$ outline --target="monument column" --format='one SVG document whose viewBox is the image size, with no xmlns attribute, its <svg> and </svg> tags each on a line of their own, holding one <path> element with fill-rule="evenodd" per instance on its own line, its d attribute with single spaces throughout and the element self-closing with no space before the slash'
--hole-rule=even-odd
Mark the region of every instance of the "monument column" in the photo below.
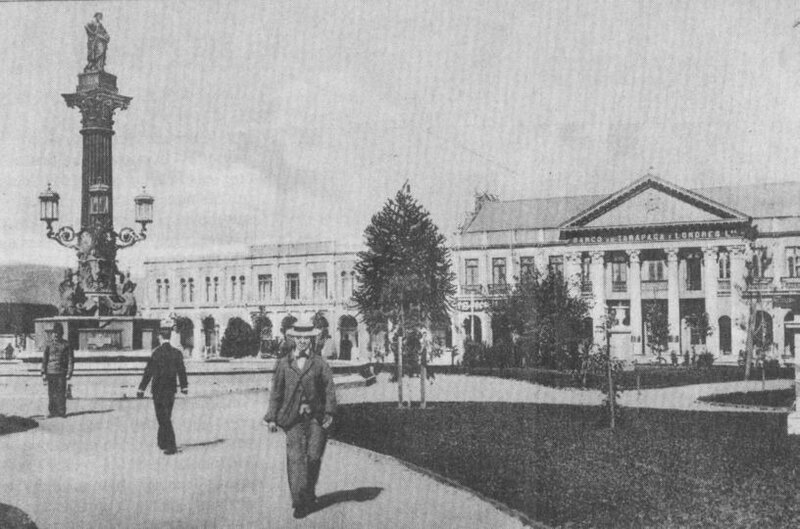
<svg viewBox="0 0 800 529">
<path fill-rule="evenodd" d="M 718 285 L 717 248 L 714 246 L 703 248 L 704 260 L 704 277 L 703 277 L 705 297 L 705 311 L 708 316 L 709 323 L 713 330 L 711 334 L 706 337 L 706 349 L 717 357 L 719 356 L 718 321 Z"/>
<path fill-rule="evenodd" d="M 605 335 L 606 315 L 605 284 L 605 279 L 604 251 L 593 251 L 591 254 L 591 276 L 594 304 L 591 312 L 595 331 L 594 342 L 597 344 L 604 344 L 606 339 Z"/>
<path fill-rule="evenodd" d="M 642 311 L 641 288 L 641 274 L 640 251 L 636 249 L 627 251 L 629 258 L 630 315 L 631 339 L 633 354 L 639 356 L 642 352 Z"/>
<path fill-rule="evenodd" d="M 679 289 L 678 256 L 678 248 L 669 248 L 665 250 L 667 255 L 668 303 L 668 310 L 669 338 L 668 351 L 674 351 L 680 356 L 680 312 Z"/>
</svg>

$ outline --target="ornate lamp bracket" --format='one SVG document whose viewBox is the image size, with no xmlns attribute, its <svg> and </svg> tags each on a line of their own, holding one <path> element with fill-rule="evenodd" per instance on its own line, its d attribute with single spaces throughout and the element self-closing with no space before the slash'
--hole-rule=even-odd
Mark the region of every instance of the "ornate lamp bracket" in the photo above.
<svg viewBox="0 0 800 529">
<path fill-rule="evenodd" d="M 118 232 L 114 234 L 116 239 L 116 246 L 118 249 L 130 247 L 139 242 L 146 239 L 147 235 L 146 230 L 146 224 L 143 222 L 140 232 L 136 233 L 134 229 L 127 227 L 123 228 Z"/>
<path fill-rule="evenodd" d="M 80 232 L 76 232 L 71 226 L 63 226 L 55 230 L 52 227 L 52 221 L 47 221 L 47 229 L 46 236 L 50 239 L 54 240 L 62 246 L 72 249 L 77 249 L 77 244 L 76 240 L 80 234 Z"/>
</svg>

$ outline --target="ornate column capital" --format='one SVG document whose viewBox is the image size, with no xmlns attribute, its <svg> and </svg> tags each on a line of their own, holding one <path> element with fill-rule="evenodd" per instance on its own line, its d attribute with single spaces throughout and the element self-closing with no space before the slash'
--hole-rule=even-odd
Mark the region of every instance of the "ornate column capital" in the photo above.
<svg viewBox="0 0 800 529">
<path fill-rule="evenodd" d="M 670 262 L 677 262 L 678 258 L 679 249 L 677 248 L 666 248 L 665 252 L 667 256 L 667 261 Z"/>
<path fill-rule="evenodd" d="M 580 252 L 568 252 L 565 256 L 567 262 L 574 264 L 579 264 L 581 261 L 582 253 Z"/>
<path fill-rule="evenodd" d="M 593 263 L 599 263 L 603 264 L 604 260 L 605 252 L 601 250 L 595 250 L 590 253 L 591 257 Z"/>
<path fill-rule="evenodd" d="M 716 260 L 716 259 L 718 252 L 718 248 L 715 246 L 707 246 L 702 248 L 702 251 L 705 257 L 703 258 Z"/>
<path fill-rule="evenodd" d="M 637 249 L 631 249 L 626 251 L 628 255 L 630 263 L 636 263 L 640 262 L 640 257 L 641 251 Z"/>
<path fill-rule="evenodd" d="M 746 247 L 743 245 L 735 245 L 733 246 L 729 246 L 728 249 L 732 257 L 742 257 L 745 255 L 746 251 Z"/>
</svg>

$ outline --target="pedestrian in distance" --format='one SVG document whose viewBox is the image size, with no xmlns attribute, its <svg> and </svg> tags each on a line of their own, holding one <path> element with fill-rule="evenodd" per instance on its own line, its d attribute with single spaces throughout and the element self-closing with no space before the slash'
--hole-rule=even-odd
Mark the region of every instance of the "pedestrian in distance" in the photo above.
<svg viewBox="0 0 800 529">
<path fill-rule="evenodd" d="M 316 500 L 316 488 L 329 429 L 332 425 L 336 407 L 336 398 L 332 370 L 324 358 L 314 353 L 314 340 L 320 332 L 308 318 L 300 318 L 287 332 L 287 340 L 294 344 L 289 355 L 279 360 L 272 381 L 269 408 L 264 420 L 270 432 L 277 432 L 278 427 L 285 431 L 288 481 L 295 518 L 303 518 L 314 511 Z"/>
<path fill-rule="evenodd" d="M 171 418 L 177 390 L 179 383 L 181 394 L 188 395 L 188 382 L 182 353 L 169 343 L 173 324 L 164 322 L 159 331 L 160 344 L 154 349 L 145 369 L 137 394 L 137 398 L 143 398 L 145 390 L 152 379 L 152 385 L 151 389 L 158 427 L 157 442 L 159 448 L 167 455 L 177 454 L 176 440 Z"/>
<path fill-rule="evenodd" d="M 48 396 L 49 400 L 48 417 L 66 418 L 67 381 L 72 378 L 74 366 L 74 352 L 68 341 L 63 339 L 64 329 L 62 323 L 56 322 L 53 326 L 51 342 L 46 346 L 43 355 L 41 372 L 43 381 L 48 387 Z"/>
</svg>

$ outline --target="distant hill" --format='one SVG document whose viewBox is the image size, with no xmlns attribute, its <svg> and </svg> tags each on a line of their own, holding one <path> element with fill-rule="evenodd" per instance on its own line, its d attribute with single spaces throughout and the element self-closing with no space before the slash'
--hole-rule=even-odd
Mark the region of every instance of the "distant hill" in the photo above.
<svg viewBox="0 0 800 529">
<path fill-rule="evenodd" d="M 0 268 L 0 303 L 47 305 L 59 306 L 59 297 L 58 286 L 64 278 L 66 267 L 60 267 L 32 264 L 2 264 Z"/>
</svg>

